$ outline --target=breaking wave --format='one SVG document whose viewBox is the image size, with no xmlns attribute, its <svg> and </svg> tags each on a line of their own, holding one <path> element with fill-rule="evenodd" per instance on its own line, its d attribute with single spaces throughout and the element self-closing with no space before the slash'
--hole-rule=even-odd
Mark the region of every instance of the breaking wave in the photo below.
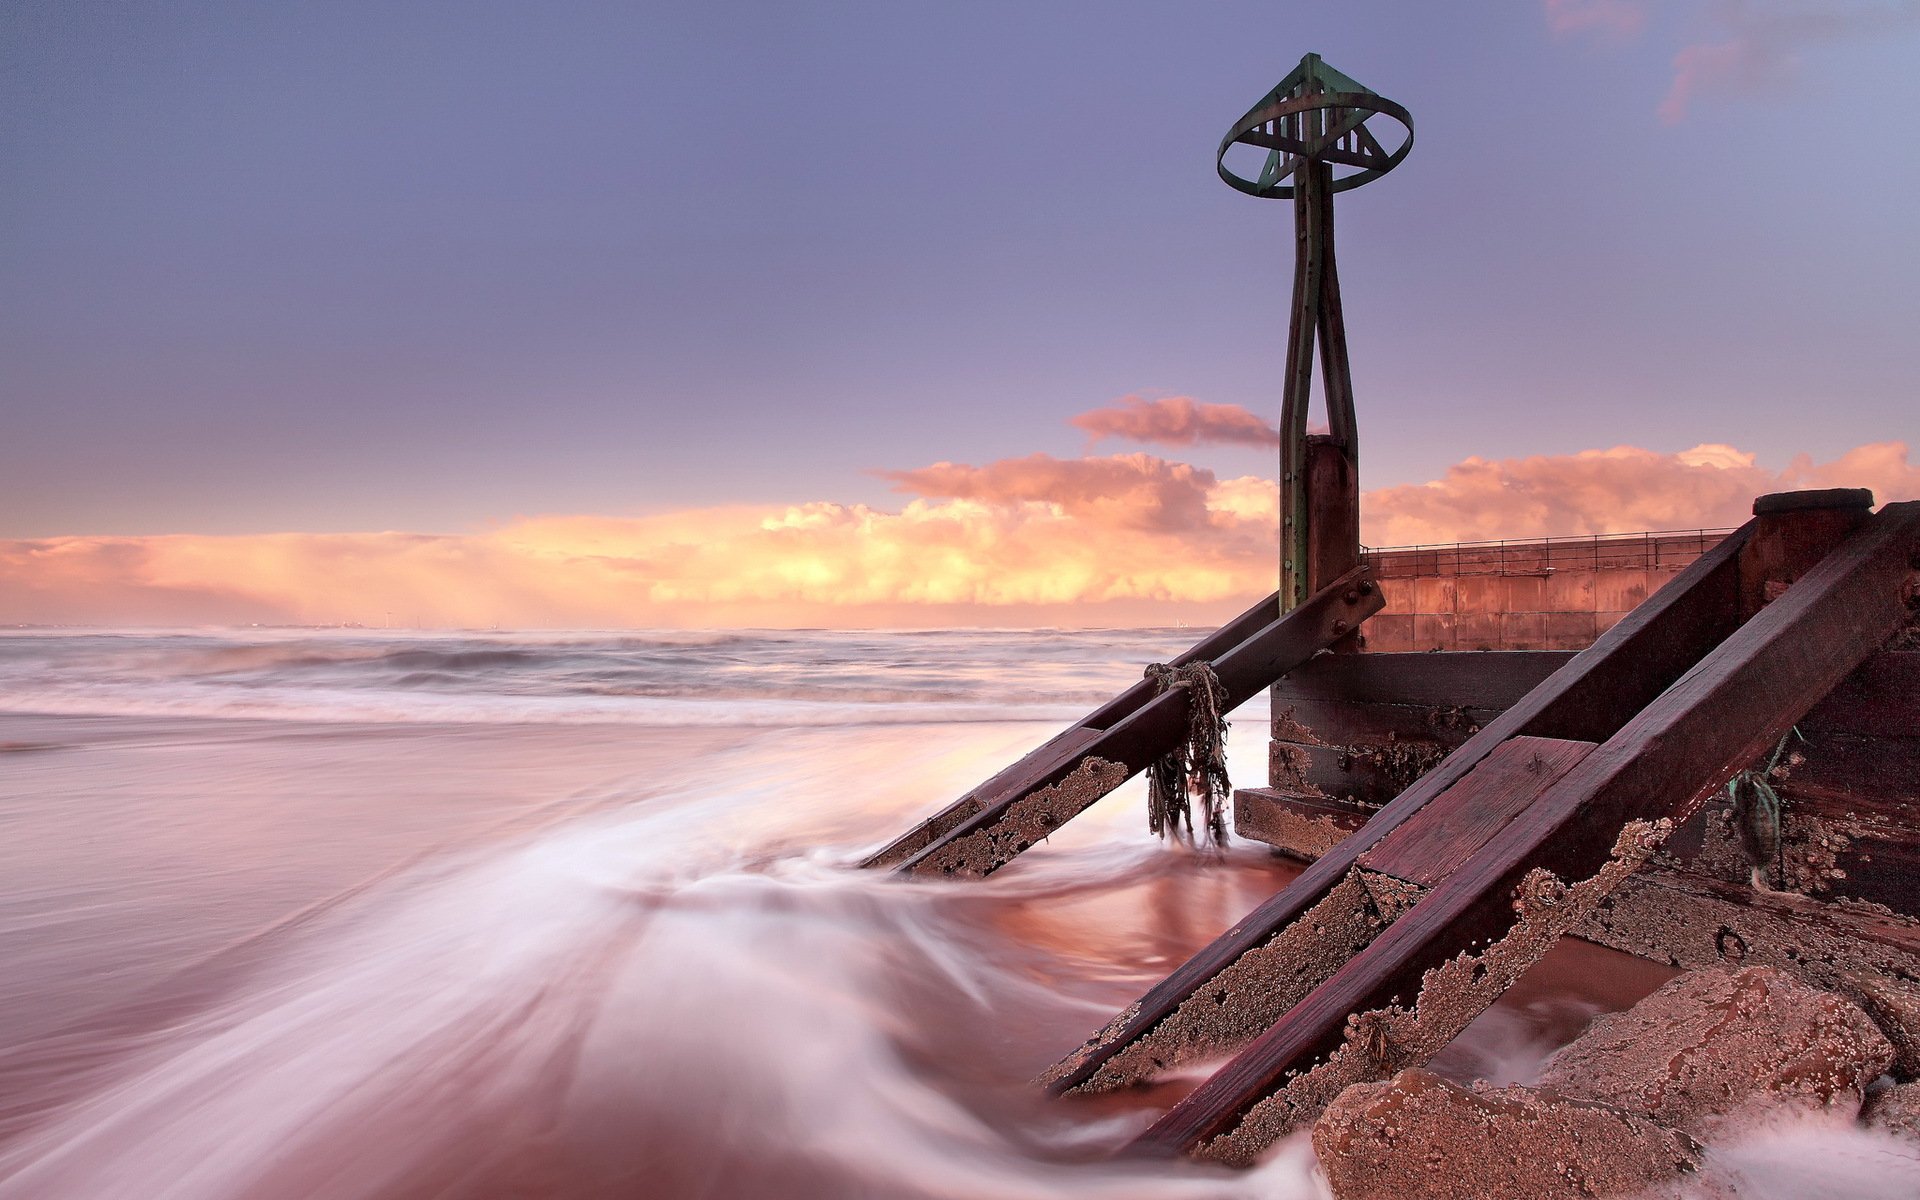
<svg viewBox="0 0 1920 1200">
<path fill-rule="evenodd" d="M 1041 631 L 968 631 L 960 632 L 814 632 L 422 635 L 348 631 L 140 634 L 16 632 L 0 637 L 0 711 L 79 715 L 226 717 L 305 721 L 790 726 L 1073 719 L 1137 677 L 1142 663 L 1176 654 L 1197 636 L 1189 630 Z"/>
</svg>

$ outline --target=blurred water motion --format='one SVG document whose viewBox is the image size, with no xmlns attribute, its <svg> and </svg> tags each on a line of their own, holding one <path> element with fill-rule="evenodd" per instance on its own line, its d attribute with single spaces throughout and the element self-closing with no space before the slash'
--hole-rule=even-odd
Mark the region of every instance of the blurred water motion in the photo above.
<svg viewBox="0 0 1920 1200">
<path fill-rule="evenodd" d="M 6 831 L 0 938 L 0 1197 L 1283 1197 L 1320 1195 L 1304 1142 L 1286 1145 L 1258 1172 L 1101 1161 L 1191 1083 L 1189 1079 L 1096 1103 L 1045 1103 L 1025 1082 L 1288 877 L 1258 846 L 1202 855 L 1148 840 L 1136 783 L 983 885 L 912 884 L 847 869 L 859 852 L 966 788 L 1189 639 L 1184 630 L 1114 633 L 394 637 L 364 634 L 0 636 L 0 820 Z M 1609 955 L 1610 975 L 1585 966 L 1539 973 L 1449 1052 L 1456 1072 L 1518 1078 L 1598 1007 L 1629 1003 L 1661 977 Z M 1241 713 L 1230 747 L 1240 778 L 1259 778 L 1265 713 Z"/>
</svg>

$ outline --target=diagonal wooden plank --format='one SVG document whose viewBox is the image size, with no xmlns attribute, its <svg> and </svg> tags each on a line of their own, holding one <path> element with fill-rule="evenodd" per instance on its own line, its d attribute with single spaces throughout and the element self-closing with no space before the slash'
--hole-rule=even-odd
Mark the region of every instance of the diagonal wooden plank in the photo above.
<svg viewBox="0 0 1920 1200">
<path fill-rule="evenodd" d="M 1616 723 L 1646 703 L 1728 633 L 1735 622 L 1740 550 L 1754 529 L 1751 521 L 1690 565 L 1653 596 L 1541 683 L 1284 888 L 1183 964 L 1043 1077 L 1050 1092 L 1065 1093 L 1093 1083 L 1109 1062 L 1147 1035 L 1244 955 L 1264 945 L 1309 911 L 1346 877 L 1360 855 L 1460 779 L 1503 742 L 1524 732 L 1597 743 L 1605 737 L 1588 736 L 1613 712 Z"/>
<path fill-rule="evenodd" d="M 1542 869 L 1561 881 L 1597 878 L 1626 840 L 1633 821 L 1686 818 L 1734 772 L 1755 760 L 1816 703 L 1910 619 L 1920 588 L 1920 501 L 1887 507 L 1654 699 L 1409 911 L 1139 1138 L 1134 1148 L 1164 1155 L 1232 1143 L 1240 1126 L 1298 1071 L 1341 1051 L 1354 1014 L 1381 1012 L 1418 996 L 1429 973 L 1476 943 L 1499 946 L 1516 927 L 1516 899 Z M 1282 1127 L 1269 1122 L 1253 1132 L 1264 1139 Z M 1385 1054 L 1378 1070 L 1406 1065 Z M 1548 940 L 1528 950 L 1543 953 Z"/>
<path fill-rule="evenodd" d="M 1562 777 L 1595 748 L 1594 743 L 1520 736 L 1502 744 L 1466 776 L 1361 856 L 1358 866 L 1426 887 L 1435 885 L 1489 841 L 1502 828 L 1533 803 L 1548 786 Z"/>
<path fill-rule="evenodd" d="M 897 866 L 985 809 L 1066 774 L 1080 758 L 1079 752 L 1105 730 L 1136 712 L 1156 695 L 1151 684 L 1142 679 L 1080 721 L 862 860 L 862 868 Z M 1279 610 L 1277 592 L 1263 599 L 1171 661 L 1175 667 L 1203 659 L 1212 660 L 1272 622 Z"/>
<path fill-rule="evenodd" d="M 992 873 L 1184 740 L 1188 727 L 1188 696 L 1183 688 L 1151 696 L 1091 739 L 1074 742 L 1074 748 L 1046 771 L 987 799 L 982 808 L 901 861 L 897 869 L 904 873 L 975 877 Z M 1210 660 L 1231 710 L 1270 685 L 1276 678 L 1344 637 L 1384 604 L 1365 567 L 1357 567 L 1319 592 L 1296 610 L 1271 620 Z"/>
</svg>

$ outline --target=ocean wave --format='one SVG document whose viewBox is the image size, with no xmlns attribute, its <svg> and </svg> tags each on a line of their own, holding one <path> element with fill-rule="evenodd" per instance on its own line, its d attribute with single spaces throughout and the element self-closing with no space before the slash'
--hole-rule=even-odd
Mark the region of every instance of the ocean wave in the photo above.
<svg viewBox="0 0 1920 1200">
<path fill-rule="evenodd" d="M 433 724 L 626 724 L 649 726 L 734 726 L 745 727 L 876 725 L 1042 721 L 1063 724 L 1084 714 L 1085 708 L 1058 704 L 833 702 L 795 699 L 713 700 L 630 697 L 525 698 L 506 696 L 453 696 L 390 692 L 315 695 L 262 689 L 237 693 L 69 689 L 65 692 L 0 696 L 0 711 L 19 714 L 233 718 L 319 722 Z"/>
<path fill-rule="evenodd" d="M 662 726 L 810 726 L 1001 721 L 1070 722 L 1138 679 L 1141 663 L 1167 657 L 1187 631 L 1073 633 L 816 631 L 811 633 L 682 635 L 383 635 L 272 631 L 258 635 L 15 634 L 0 639 L 0 712 L 404 723 L 611 723 Z"/>
</svg>

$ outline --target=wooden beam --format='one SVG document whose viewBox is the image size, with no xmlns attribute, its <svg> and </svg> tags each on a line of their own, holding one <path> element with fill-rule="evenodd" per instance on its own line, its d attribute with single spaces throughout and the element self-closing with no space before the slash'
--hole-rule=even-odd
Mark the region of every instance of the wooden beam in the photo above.
<svg viewBox="0 0 1920 1200">
<path fill-rule="evenodd" d="M 1321 857 L 1366 823 L 1373 811 L 1334 798 L 1310 799 L 1288 795 L 1270 788 L 1238 789 L 1234 797 L 1234 831 L 1240 838 L 1261 842 L 1289 857 L 1309 863 Z"/>
<path fill-rule="evenodd" d="M 1650 865 L 1628 879 L 1573 931 L 1577 937 L 1674 967 L 1769 965 L 1808 977 L 1818 986 L 1833 989 L 1854 972 L 1920 979 L 1920 925 L 1861 906 L 1840 906 L 1789 893 L 1764 893 Z"/>
<path fill-rule="evenodd" d="M 1752 528 L 1750 522 L 1692 564 L 1646 602 L 1491 723 L 1292 882 L 1179 967 L 1045 1075 L 1047 1088 L 1058 1095 L 1087 1085 L 1136 1041 L 1144 1038 L 1223 971 L 1273 939 L 1344 881 L 1360 855 L 1438 796 L 1509 738 L 1527 733 L 1599 742 L 1607 735 L 1579 737 L 1573 731 L 1593 731 L 1611 721 L 1615 727 L 1681 675 L 1730 631 L 1736 619 L 1739 553 Z M 1331 971 L 1340 959 L 1331 954 L 1317 969 Z"/>
<path fill-rule="evenodd" d="M 1359 566 L 1358 482 L 1356 459 L 1351 449 L 1323 435 L 1308 435 L 1306 456 L 1308 512 L 1306 570 L 1309 590 L 1316 590 Z M 1359 635 L 1357 630 L 1338 649 L 1357 650 Z"/>
<path fill-rule="evenodd" d="M 1063 777 L 1079 762 L 1086 747 L 1097 741 L 1100 734 L 1137 712 L 1155 696 L 1154 686 L 1142 679 L 1071 727 L 862 860 L 863 869 L 897 866 L 985 810 Z M 1202 659 L 1211 661 L 1273 622 L 1280 611 L 1279 596 L 1275 592 L 1246 610 L 1171 661 L 1177 667 Z"/>
<path fill-rule="evenodd" d="M 1920 502 L 1891 505 L 1708 654 L 1502 829 L 1462 868 L 1455 871 L 1199 1088 L 1180 1101 L 1135 1143 L 1137 1150 L 1164 1154 L 1189 1151 L 1232 1132 L 1254 1107 L 1296 1073 L 1340 1047 L 1351 1015 L 1409 1003 L 1420 991 L 1424 975 L 1467 947 L 1499 941 L 1513 926 L 1522 877 L 1543 868 L 1564 881 L 1585 880 L 1601 871 L 1629 821 L 1657 818 L 1684 819 L 1734 772 L 1758 758 L 1813 705 L 1909 620 L 1920 560 Z"/>
<path fill-rule="evenodd" d="M 1468 859 L 1596 747 L 1591 743 L 1521 736 L 1505 742 L 1474 770 L 1358 858 L 1359 867 L 1432 888 Z"/>
<path fill-rule="evenodd" d="M 1920 737 L 1920 671 L 1920 650 L 1893 650 L 1881 652 L 1863 664 L 1827 696 L 1805 718 L 1802 727 L 1840 733 L 1902 737 Z"/>
<path fill-rule="evenodd" d="M 994 872 L 1186 739 L 1190 701 L 1184 687 L 1147 697 L 1136 709 L 1088 739 L 1076 739 L 1054 763 L 1017 777 L 1017 784 L 983 800 L 982 807 L 902 860 L 896 869 L 911 874 L 978 877 Z M 1212 667 L 1226 693 L 1228 711 L 1270 686 L 1274 679 L 1344 637 L 1384 603 L 1364 568 L 1356 568 L 1285 615 L 1273 620 L 1211 659 Z"/>
<path fill-rule="evenodd" d="M 1463 734 L 1448 745 L 1426 739 L 1364 745 L 1325 746 L 1274 741 L 1269 746 L 1270 785 L 1278 790 L 1305 799 L 1334 799 L 1376 812 L 1399 796 L 1445 758 L 1450 748 L 1458 746 L 1468 735 Z"/>
<path fill-rule="evenodd" d="M 1872 493 L 1863 489 L 1826 489 L 1814 491 L 1777 493 L 1757 498 L 1753 506 L 1758 534 L 1748 542 L 1741 563 L 1741 611 L 1744 619 L 1760 611 L 1810 566 L 1804 547 L 1829 544 L 1862 525 L 1871 515 Z"/>
<path fill-rule="evenodd" d="M 1435 653 L 1368 653 L 1362 656 L 1315 659 L 1285 676 L 1275 687 L 1276 708 L 1303 701 L 1368 702 L 1431 706 L 1455 705 L 1506 710 L 1575 656 L 1572 651 L 1464 651 Z"/>
</svg>

